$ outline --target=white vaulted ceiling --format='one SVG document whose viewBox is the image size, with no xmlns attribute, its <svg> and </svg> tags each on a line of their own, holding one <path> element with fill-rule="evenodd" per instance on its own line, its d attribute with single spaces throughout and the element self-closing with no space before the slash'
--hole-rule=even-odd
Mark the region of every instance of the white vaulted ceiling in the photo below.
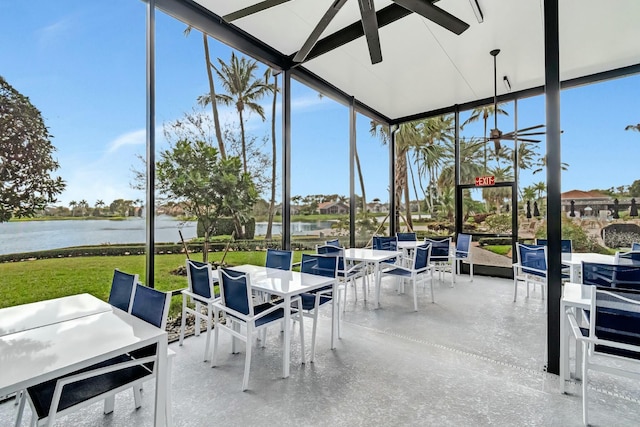
<svg viewBox="0 0 640 427">
<path fill-rule="evenodd" d="M 468 0 L 440 0 L 433 4 L 471 25 L 462 35 L 457 35 L 414 13 L 379 29 L 383 62 L 372 65 L 364 36 L 299 65 L 331 85 L 392 120 L 492 97 L 494 90 L 492 49 L 502 50 L 497 59 L 498 95 L 507 91 L 501 82 L 502 76 L 507 75 L 514 93 L 544 85 L 545 58 L 544 49 L 543 0 L 477 0 L 485 19 L 479 24 Z M 592 0 L 560 0 L 560 76 L 563 81 L 640 64 L 640 0 L 618 0 L 607 2 Z M 290 56 L 298 51 L 324 13 L 335 0 L 293 0 L 231 22 L 231 26 L 259 40 L 284 56 Z M 357 0 L 348 0 L 323 33 L 321 39 L 361 19 Z M 215 15 L 214 19 L 260 2 L 256 0 L 196 0 L 195 2 Z M 375 0 L 376 11 L 390 5 L 390 1 Z M 190 3 L 190 0 L 163 0 L 162 3 Z M 251 50 L 241 46 L 232 46 L 252 55 Z"/>
</svg>

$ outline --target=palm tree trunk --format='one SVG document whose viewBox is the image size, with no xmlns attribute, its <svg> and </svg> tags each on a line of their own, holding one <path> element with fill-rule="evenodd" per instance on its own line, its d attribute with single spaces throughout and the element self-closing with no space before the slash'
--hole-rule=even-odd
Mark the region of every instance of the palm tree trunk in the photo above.
<svg viewBox="0 0 640 427">
<path fill-rule="evenodd" d="M 269 241 L 272 237 L 272 228 L 275 210 L 276 179 L 276 164 L 277 160 L 276 151 L 276 125 L 275 121 L 276 113 L 276 108 L 278 85 L 278 76 L 274 74 L 274 86 L 273 90 L 274 94 L 272 105 L 272 121 L 271 125 L 272 141 L 272 163 L 271 186 L 271 196 L 268 217 L 268 222 L 265 239 Z"/>
<path fill-rule="evenodd" d="M 226 160 L 226 152 L 222 136 L 218 113 L 215 89 L 213 77 L 211 70 L 212 65 L 210 59 L 207 34 L 203 32 L 203 38 L 206 64 L 210 93 L 210 100 L 212 108 L 216 138 L 218 142 L 218 147 L 221 158 Z"/>
<path fill-rule="evenodd" d="M 238 109 L 239 116 L 240 120 L 241 134 L 242 154 L 243 164 L 243 170 L 246 175 L 247 172 L 247 168 L 246 149 L 245 136 L 245 132 L 242 109 Z"/>
<path fill-rule="evenodd" d="M 204 234 L 203 253 L 203 263 L 207 263 L 208 261 L 209 238 L 210 234 L 208 229 L 205 229 Z"/>
<path fill-rule="evenodd" d="M 362 196 L 362 210 L 365 219 L 367 216 L 367 210 L 366 197 L 364 181 L 360 163 L 357 147 L 354 147 L 354 155 L 360 184 L 361 188 Z"/>
<path fill-rule="evenodd" d="M 405 178 L 404 189 L 405 204 L 406 212 L 406 218 L 407 226 L 409 230 L 413 230 L 413 226 L 411 213 L 410 196 L 408 178 L 409 177 Z"/>
</svg>

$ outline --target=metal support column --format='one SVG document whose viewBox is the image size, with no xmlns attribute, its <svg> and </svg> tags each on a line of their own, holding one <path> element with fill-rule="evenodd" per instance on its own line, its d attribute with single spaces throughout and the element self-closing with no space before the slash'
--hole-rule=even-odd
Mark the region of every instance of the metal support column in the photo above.
<svg viewBox="0 0 640 427">
<path fill-rule="evenodd" d="M 355 98 L 352 97 L 349 106 L 349 196 L 350 203 L 349 212 L 349 230 L 350 234 L 349 243 L 350 247 L 354 248 L 356 246 L 355 242 L 356 236 L 356 208 L 357 210 L 355 191 L 355 163 L 356 141 L 356 119 Z"/>
<path fill-rule="evenodd" d="M 290 205 L 291 199 L 291 107 L 291 70 L 284 70 L 283 74 L 282 89 L 282 136 L 283 140 L 282 145 L 282 196 L 282 247 L 288 250 L 291 250 L 291 234 L 290 230 L 291 218 L 291 209 Z"/>
<path fill-rule="evenodd" d="M 519 212 L 518 205 L 518 191 L 519 181 L 518 158 L 518 146 L 519 144 L 516 133 L 516 137 L 514 140 L 514 146 L 513 150 L 514 156 L 514 185 L 512 191 L 512 204 L 511 208 L 512 222 L 512 254 L 515 254 L 517 249 L 516 244 L 518 240 L 519 225 L 518 224 L 518 216 Z M 518 130 L 518 101 L 516 97 L 514 100 L 514 129 Z"/>
<path fill-rule="evenodd" d="M 459 133 L 460 127 L 460 115 L 459 106 L 455 105 L 454 122 L 455 129 L 454 140 L 454 163 L 455 167 L 454 172 L 454 185 L 456 189 L 455 194 L 455 236 L 456 242 L 458 234 L 462 232 L 463 218 L 463 202 L 462 191 L 458 191 L 457 189 L 460 184 L 460 149 L 459 145 L 460 137 Z M 430 187 L 428 191 L 432 191 Z"/>
<path fill-rule="evenodd" d="M 389 235 L 394 236 L 397 229 L 398 217 L 398 212 L 396 208 L 395 187 L 396 164 L 395 162 L 396 132 L 400 127 L 393 128 L 390 124 L 388 128 L 389 137 L 389 183 L 390 181 L 389 190 L 389 204 L 390 208 L 389 213 Z"/>
<path fill-rule="evenodd" d="M 146 262 L 146 277 L 145 281 L 147 286 L 154 287 L 154 258 L 155 236 L 155 115 L 155 0 L 148 0 L 146 14 L 146 127 L 146 242 L 145 246 Z"/>
<path fill-rule="evenodd" d="M 548 359 L 547 371 L 559 375 L 560 323 L 561 271 L 561 163 L 560 96 L 559 49 L 559 23 L 558 0 L 544 0 L 545 63 L 546 120 L 547 168 L 547 228 L 548 250 L 547 337 Z"/>
</svg>

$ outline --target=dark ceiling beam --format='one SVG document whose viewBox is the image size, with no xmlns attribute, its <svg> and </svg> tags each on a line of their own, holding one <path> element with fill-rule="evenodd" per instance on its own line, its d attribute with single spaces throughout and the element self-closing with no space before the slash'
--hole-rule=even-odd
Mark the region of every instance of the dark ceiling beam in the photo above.
<svg viewBox="0 0 640 427">
<path fill-rule="evenodd" d="M 359 38 L 365 35 L 361 21 L 360 20 L 318 41 L 307 56 L 305 62 L 322 55 Z M 412 12 L 394 3 L 376 12 L 378 28 L 381 28 L 387 25 L 407 16 Z M 291 61 L 295 55 L 295 53 L 290 56 Z"/>
</svg>

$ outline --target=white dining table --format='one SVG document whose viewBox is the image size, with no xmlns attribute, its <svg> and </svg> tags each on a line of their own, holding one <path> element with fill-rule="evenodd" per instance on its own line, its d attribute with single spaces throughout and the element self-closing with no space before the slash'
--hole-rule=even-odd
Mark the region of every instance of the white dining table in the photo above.
<svg viewBox="0 0 640 427">
<path fill-rule="evenodd" d="M 562 263 L 570 267 L 569 276 L 569 281 L 573 283 L 582 283 L 582 262 L 596 263 L 613 265 L 615 262 L 615 258 L 613 255 L 609 255 L 594 253 L 572 253 L 562 257 Z"/>
<path fill-rule="evenodd" d="M 560 392 L 564 394 L 565 385 L 565 381 L 570 379 L 569 347 L 571 336 L 571 330 L 569 324 L 568 316 L 569 312 L 573 312 L 576 316 L 584 310 L 588 310 L 591 304 L 592 290 L 594 287 L 571 282 L 563 283 L 563 295 L 561 300 L 560 315 Z M 576 377 L 580 376 L 581 358 L 581 346 L 576 345 Z"/>
<path fill-rule="evenodd" d="M 248 274 L 250 278 L 251 289 L 282 297 L 286 308 L 291 306 L 291 298 L 297 295 L 319 289 L 333 284 L 332 313 L 331 348 L 335 348 L 336 344 L 337 312 L 336 308 L 337 294 L 336 279 L 329 277 L 291 271 L 282 270 L 247 264 L 229 268 L 233 270 Z M 291 328 L 289 326 L 291 316 L 290 310 L 284 310 L 284 322 L 286 326 L 284 330 L 283 369 L 283 378 L 288 378 L 290 371 Z"/>
<path fill-rule="evenodd" d="M 4 396 L 71 373 L 124 353 L 157 343 L 157 369 L 155 395 L 154 426 L 170 425 L 166 410 L 167 380 L 167 333 L 160 329 L 126 312 L 101 303 L 99 299 L 86 295 L 76 296 L 0 309 L 0 318 L 12 326 L 0 338 L 0 396 Z M 36 318 L 30 313 L 40 313 Z"/>
<path fill-rule="evenodd" d="M 345 250 L 344 254 L 345 260 L 355 262 L 363 262 L 374 266 L 375 298 L 375 308 L 379 307 L 381 282 L 381 267 L 383 262 L 395 258 L 403 256 L 401 251 L 393 251 L 379 250 L 364 248 L 351 248 Z"/>
</svg>

